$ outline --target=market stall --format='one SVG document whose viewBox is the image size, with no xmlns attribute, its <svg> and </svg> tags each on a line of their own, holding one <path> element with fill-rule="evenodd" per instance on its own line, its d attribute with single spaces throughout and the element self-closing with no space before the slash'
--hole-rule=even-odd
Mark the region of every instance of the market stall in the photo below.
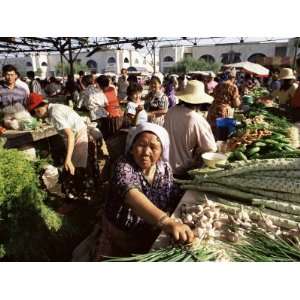
<svg viewBox="0 0 300 300">
<path fill-rule="evenodd" d="M 193 243 L 189 245 L 175 242 L 172 238 L 163 232 L 158 236 L 149 253 L 123 258 L 111 259 L 117 261 L 253 261 L 300 261 L 300 166 L 299 133 L 298 128 L 287 119 L 282 116 L 282 111 L 263 89 L 256 89 L 251 92 L 252 101 L 242 110 L 236 111 L 227 138 L 219 144 L 219 150 L 222 154 L 202 155 L 207 166 L 189 171 L 190 180 L 176 180 L 186 192 L 171 217 L 187 225 L 193 230 L 195 238 Z"/>
<path fill-rule="evenodd" d="M 14 130 L 6 130 L 0 137 L 2 137 L 6 139 L 5 145 L 4 143 L 5 148 L 18 148 L 24 146 L 29 145 L 35 142 L 57 135 L 57 131 L 55 130 L 53 126 L 47 125 L 44 126 L 38 130 L 28 130 L 24 131 Z"/>
<path fill-rule="evenodd" d="M 300 159 L 271 159 L 269 160 L 258 160 L 251 162 L 241 162 L 232 164 L 224 168 L 210 169 L 201 169 L 192 171 L 193 180 L 187 181 L 181 181 L 182 186 L 187 191 L 173 214 L 172 218 L 180 218 L 180 222 L 187 224 L 192 228 L 196 237 L 192 245 L 185 246 L 177 244 L 162 232 L 152 247 L 149 256 L 136 256 L 135 260 L 154 261 L 204 261 L 208 260 L 221 261 L 300 261 L 300 220 L 299 173 Z"/>
</svg>

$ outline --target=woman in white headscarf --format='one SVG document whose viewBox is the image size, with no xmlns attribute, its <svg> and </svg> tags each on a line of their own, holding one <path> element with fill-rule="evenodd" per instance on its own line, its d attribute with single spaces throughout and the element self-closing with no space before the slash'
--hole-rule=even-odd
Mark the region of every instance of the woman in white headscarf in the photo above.
<svg viewBox="0 0 300 300">
<path fill-rule="evenodd" d="M 129 133 L 126 148 L 125 155 L 118 160 L 114 169 L 110 188 L 111 194 L 105 206 L 105 212 L 103 219 L 102 232 L 98 244 L 96 255 L 96 260 L 102 260 L 104 256 L 127 256 L 133 253 L 144 253 L 148 251 L 160 232 L 162 230 L 170 234 L 177 240 L 191 242 L 193 238 L 193 233 L 189 227 L 183 224 L 177 223 L 167 215 L 172 213 L 181 197 L 182 193 L 178 187 L 174 182 L 172 171 L 168 162 L 169 148 L 169 137 L 167 131 L 159 125 L 153 124 L 146 122 L 132 129 Z"/>
</svg>

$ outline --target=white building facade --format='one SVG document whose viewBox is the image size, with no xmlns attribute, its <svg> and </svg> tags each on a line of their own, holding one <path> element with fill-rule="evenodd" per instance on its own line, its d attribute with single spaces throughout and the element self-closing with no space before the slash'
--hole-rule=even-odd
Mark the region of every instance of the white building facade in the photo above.
<svg viewBox="0 0 300 300">
<path fill-rule="evenodd" d="M 89 71 L 95 71 L 102 74 L 108 72 L 112 72 L 116 74 L 119 74 L 122 68 L 131 68 L 131 70 L 135 70 L 143 72 L 153 72 L 153 68 L 149 62 L 149 59 L 138 52 L 134 50 L 129 50 L 121 49 L 123 50 L 107 49 L 95 53 L 91 56 L 87 57 L 88 52 L 83 52 L 79 54 L 76 60 L 82 64 L 86 65 Z M 15 65 L 21 74 L 25 75 L 27 71 L 33 71 L 37 73 L 37 75 L 43 78 L 56 75 L 57 66 L 61 63 L 61 54 L 39 53 L 37 54 L 32 54 L 19 57 L 9 57 L 0 59 L 0 67 L 6 64 L 11 64 Z M 62 60 L 66 63 L 65 59 Z"/>
<path fill-rule="evenodd" d="M 279 66 L 292 64 L 294 57 L 295 47 L 291 40 L 287 43 L 252 43 L 230 44 L 209 45 L 201 46 L 183 47 L 185 46 L 173 47 L 165 46 L 160 48 L 159 54 L 160 70 L 165 73 L 178 62 L 187 57 L 191 57 L 195 59 L 203 59 L 210 62 L 214 62 L 222 64 L 226 64 L 244 61 L 250 61 L 260 63 L 266 65 L 277 65 Z"/>
</svg>

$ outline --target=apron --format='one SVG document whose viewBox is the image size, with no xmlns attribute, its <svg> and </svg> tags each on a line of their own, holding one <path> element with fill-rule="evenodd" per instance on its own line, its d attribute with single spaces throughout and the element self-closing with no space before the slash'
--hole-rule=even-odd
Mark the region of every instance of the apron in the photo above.
<svg viewBox="0 0 300 300">
<path fill-rule="evenodd" d="M 75 168 L 86 168 L 87 166 L 88 152 L 88 136 L 87 129 L 85 126 L 84 128 L 80 130 L 77 134 L 75 138 L 75 143 L 73 152 L 72 157 L 72 163 L 74 164 Z M 64 141 L 67 148 L 67 139 L 64 135 Z"/>
</svg>

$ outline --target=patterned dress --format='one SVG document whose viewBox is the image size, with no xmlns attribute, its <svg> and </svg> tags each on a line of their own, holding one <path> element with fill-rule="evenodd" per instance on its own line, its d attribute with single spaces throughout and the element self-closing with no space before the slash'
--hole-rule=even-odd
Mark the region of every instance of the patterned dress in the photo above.
<svg viewBox="0 0 300 300">
<path fill-rule="evenodd" d="M 210 124 L 213 131 L 216 127 L 215 123 L 217 118 L 223 118 L 230 117 L 232 113 L 232 108 L 233 110 L 235 100 L 239 99 L 240 95 L 239 94 L 238 87 L 230 81 L 226 81 L 216 86 L 214 93 L 214 101 L 209 109 L 207 119 Z"/>
<path fill-rule="evenodd" d="M 160 110 L 167 110 L 169 105 L 169 100 L 167 96 L 162 92 L 161 91 L 157 93 L 154 93 L 151 92 L 146 96 L 145 101 L 145 109 L 148 113 L 149 112 Z M 163 126 L 164 122 L 164 115 L 162 115 L 162 116 L 154 118 L 150 121 L 161 126 Z"/>
<path fill-rule="evenodd" d="M 143 193 L 150 201 L 160 209 L 166 212 L 172 213 L 179 201 L 183 193 L 174 181 L 172 171 L 170 165 L 164 162 L 158 162 L 152 185 L 147 181 L 141 170 L 136 164 L 131 156 L 122 156 L 116 163 L 111 181 L 110 192 L 109 198 L 106 202 L 104 215 L 102 225 L 102 233 L 99 238 L 96 253 L 96 260 L 100 260 L 105 256 L 125 256 L 134 253 L 140 253 L 147 252 L 160 232 L 139 217 L 125 204 L 125 197 L 128 191 L 132 189 L 137 189 Z"/>
</svg>

